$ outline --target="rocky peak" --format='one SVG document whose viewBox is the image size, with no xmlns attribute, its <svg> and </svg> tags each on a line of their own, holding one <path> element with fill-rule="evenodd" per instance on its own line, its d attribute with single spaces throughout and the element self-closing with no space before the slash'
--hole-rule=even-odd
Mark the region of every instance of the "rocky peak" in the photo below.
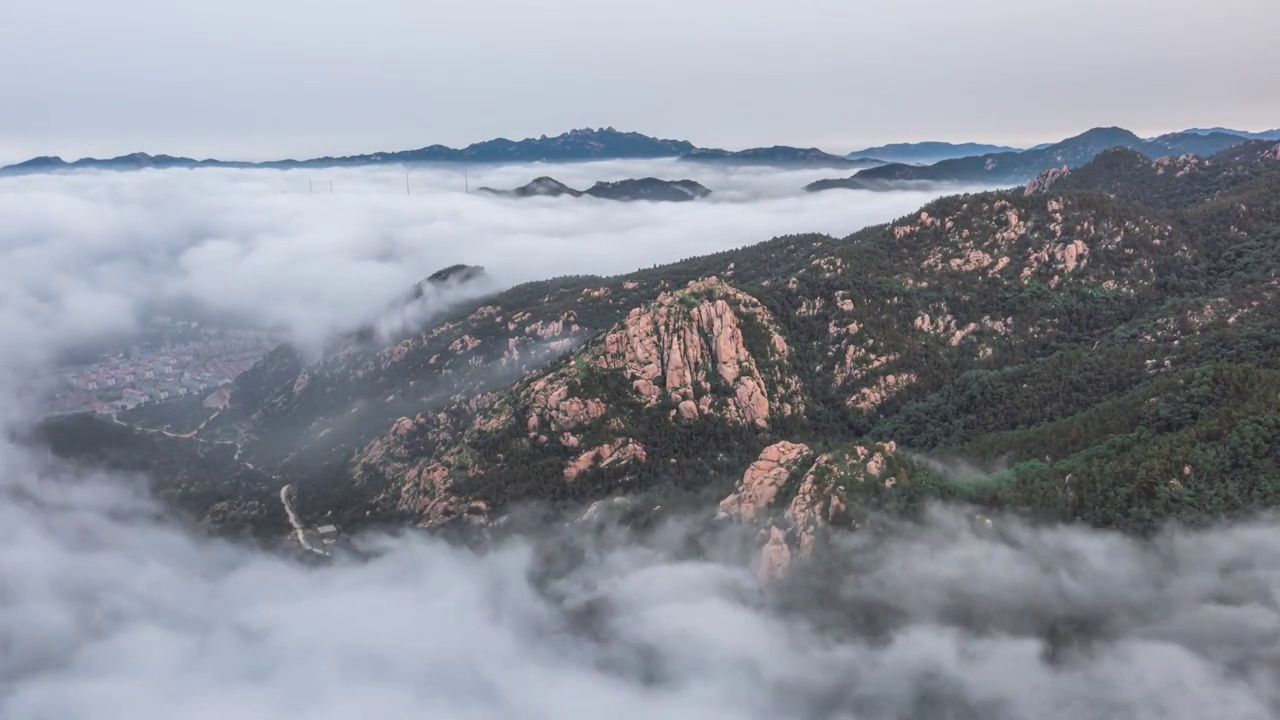
<svg viewBox="0 0 1280 720">
<path fill-rule="evenodd" d="M 1070 174 L 1071 171 L 1067 165 L 1048 169 L 1042 172 L 1034 179 L 1027 183 L 1024 194 L 1028 196 L 1040 193 L 1045 193 L 1058 182 Z"/>
<path fill-rule="evenodd" d="M 1280 162 L 1280 144 L 1278 144 L 1262 154 L 1262 159 L 1267 160 L 1272 160 Z"/>
<path fill-rule="evenodd" d="M 662 293 L 654 304 L 632 310 L 622 324 L 609 332 L 591 362 L 601 368 L 624 371 L 634 391 L 651 407 L 665 397 L 677 405 L 677 413 L 688 420 L 709 413 L 733 422 L 766 427 L 772 414 L 790 415 L 800 409 L 800 382 L 785 369 L 790 350 L 776 322 L 759 301 L 714 277 L 692 282 L 684 289 Z M 763 341 L 763 347 L 748 348 L 744 330 L 755 331 Z M 716 386 L 724 388 L 724 393 L 712 392 Z"/>
</svg>

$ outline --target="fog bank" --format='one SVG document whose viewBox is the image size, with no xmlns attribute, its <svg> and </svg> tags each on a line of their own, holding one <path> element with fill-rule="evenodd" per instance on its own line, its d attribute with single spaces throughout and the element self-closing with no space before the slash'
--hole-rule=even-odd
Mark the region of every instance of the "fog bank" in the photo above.
<svg viewBox="0 0 1280 720">
<path fill-rule="evenodd" d="M 1152 544 L 1080 529 L 1038 530 L 1000 519 L 997 534 L 976 535 L 959 512 L 945 511 L 885 538 L 853 535 L 837 546 L 845 575 L 827 574 L 821 583 L 779 590 L 798 614 L 774 610 L 774 591 L 758 589 L 742 564 L 717 562 L 719 544 L 691 556 L 681 524 L 644 541 L 622 534 L 556 539 L 554 530 L 479 553 L 420 536 L 365 538 L 376 558 L 316 567 L 194 536 L 166 524 L 127 479 L 69 475 L 65 467 L 40 470 L 6 447 L 0 496 L 0 648 L 0 716 L 17 720 L 53 718 L 342 718 L 354 716 L 444 718 L 933 718 L 1270 718 L 1280 709 L 1275 663 L 1280 661 L 1280 527 L 1271 522 L 1190 534 L 1172 533 Z"/>
<path fill-rule="evenodd" d="M 0 178 L 0 297 L 64 340 L 127 331 L 144 302 L 162 306 L 182 300 L 255 323 L 282 327 L 300 342 L 313 344 L 335 328 L 352 328 L 434 271 L 457 262 L 485 266 L 500 286 L 568 274 L 613 274 L 760 242 L 782 233 L 823 232 L 839 236 L 908 213 L 935 196 L 931 192 L 803 194 L 804 183 L 844 171 L 725 168 L 661 160 L 472 168 L 464 179 L 462 168 L 419 166 L 407 170 L 397 167 L 294 171 L 204 169 L 71 173 Z M 709 200 L 690 203 L 630 203 L 583 198 L 506 199 L 465 192 L 465 186 L 515 187 L 545 173 L 582 189 L 596 181 L 649 176 L 696 179 L 717 192 Z"/>
</svg>

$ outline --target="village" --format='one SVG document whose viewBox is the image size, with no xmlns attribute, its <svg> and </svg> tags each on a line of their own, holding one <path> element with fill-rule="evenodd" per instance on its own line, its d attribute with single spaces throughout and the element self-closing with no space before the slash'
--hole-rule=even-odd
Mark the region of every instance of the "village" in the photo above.
<svg viewBox="0 0 1280 720">
<path fill-rule="evenodd" d="M 46 404 L 46 414 L 62 414 L 80 412 L 109 412 L 131 409 L 142 405 L 211 392 L 229 383 L 260 360 L 278 341 L 270 333 L 256 330 L 200 327 L 198 323 L 169 323 L 169 327 L 181 325 L 183 341 L 140 343 L 103 356 L 95 363 L 59 367 L 54 371 Z"/>
</svg>

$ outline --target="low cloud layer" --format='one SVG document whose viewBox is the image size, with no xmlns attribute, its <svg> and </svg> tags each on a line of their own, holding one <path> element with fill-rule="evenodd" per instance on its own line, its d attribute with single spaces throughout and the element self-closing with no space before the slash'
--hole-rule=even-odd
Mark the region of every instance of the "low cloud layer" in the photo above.
<svg viewBox="0 0 1280 720">
<path fill-rule="evenodd" d="M 756 586 L 742 560 L 739 533 L 694 537 L 684 522 L 646 538 L 547 529 L 481 552 L 418 535 L 362 538 L 373 558 L 318 566 L 189 534 L 145 496 L 143 478 L 103 475 L 56 462 L 8 439 L 30 419 L 20 412 L 26 370 L 86 335 L 129 330 L 141 308 L 186 295 L 212 308 L 287 326 L 300 338 L 361 319 L 428 273 L 456 261 L 488 265 L 505 283 L 569 272 L 612 272 L 760 240 L 774 233 L 821 230 L 838 234 L 915 209 L 924 195 L 788 194 L 808 173 L 682 172 L 724 192 L 714 203 L 652 206 L 561 200 L 510 201 L 462 195 L 443 171 L 410 176 L 411 196 L 394 169 L 332 172 L 333 195 L 304 195 L 306 175 L 219 171 L 40 177 L 0 180 L 3 261 L 0 265 L 0 636 L 0 716 L 6 720 L 446 718 L 673 718 L 1114 718 L 1262 720 L 1280 715 L 1280 523 L 1266 521 L 1195 533 L 1170 532 L 1150 543 L 1082 529 L 1035 529 L 1001 518 L 991 532 L 975 533 L 959 511 L 942 509 L 921 523 L 842 537 L 820 578 L 768 590 Z M 608 164 L 555 170 L 560 179 L 579 185 L 624 174 L 671 174 L 658 165 Z M 513 186 L 542 171 L 499 170 L 472 181 Z"/>
<path fill-rule="evenodd" d="M 139 308 L 188 298 L 206 309 L 287 328 L 299 341 L 314 342 L 334 328 L 355 326 L 435 270 L 456 263 L 484 265 L 503 286 L 565 274 L 614 274 L 766 240 L 777 234 L 814 231 L 840 235 L 905 214 L 934 196 L 928 192 L 804 194 L 803 184 L 841 171 L 780 171 L 763 168 L 722 169 L 667 161 L 518 166 L 472 170 L 469 178 L 453 169 L 390 167 L 313 171 L 183 170 L 0 177 L 0 297 L 58 341 L 129 330 Z M 714 199 L 686 204 L 621 203 L 587 198 L 503 199 L 464 191 L 464 183 L 512 188 L 545 173 L 580 188 L 597 181 L 646 176 L 697 179 L 717 191 Z"/>
<path fill-rule="evenodd" d="M 690 555 L 687 531 L 678 525 L 646 542 L 619 536 L 563 538 L 526 538 L 480 554 L 422 537 L 364 539 L 376 558 L 317 567 L 188 535 L 153 518 L 159 514 L 121 478 L 68 478 L 65 470 L 36 471 L 5 453 L 0 508 L 0 638 L 0 716 L 14 720 L 194 718 L 655 718 L 1112 718 L 1265 720 L 1280 711 L 1275 665 L 1280 659 L 1280 525 L 1265 523 L 1162 538 L 1151 544 L 1085 530 L 1035 530 L 1005 519 L 991 535 L 975 534 L 957 511 L 939 512 L 923 525 L 901 527 L 888 537 L 854 536 L 837 546 L 846 572 L 775 596 L 756 587 L 742 565 L 719 561 L 717 551 Z M 789 600 L 794 612 L 780 612 L 776 600 Z"/>
</svg>

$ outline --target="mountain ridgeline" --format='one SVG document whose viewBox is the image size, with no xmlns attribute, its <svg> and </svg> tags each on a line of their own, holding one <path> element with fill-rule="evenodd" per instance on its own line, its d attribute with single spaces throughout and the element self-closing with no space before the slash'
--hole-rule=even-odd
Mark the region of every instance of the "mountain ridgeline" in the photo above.
<svg viewBox="0 0 1280 720">
<path fill-rule="evenodd" d="M 806 189 L 812 191 L 839 189 L 889 190 L 913 182 L 991 185 L 1022 184 L 1050 168 L 1082 166 L 1104 151 L 1114 148 L 1130 149 L 1151 158 L 1188 155 L 1208 156 L 1245 141 L 1239 135 L 1224 133 L 1178 133 L 1145 140 L 1122 128 L 1096 128 L 1082 134 L 1039 149 L 1002 152 L 945 160 L 926 166 L 892 163 L 862 170 L 846 178 L 822 180 L 810 184 Z"/>
<path fill-rule="evenodd" d="M 528 138 L 517 141 L 501 138 L 475 143 L 459 149 L 436 145 L 411 150 L 378 152 L 358 155 L 252 162 L 229 161 L 137 153 L 106 159 L 86 158 L 70 162 L 58 157 L 39 157 L 0 169 L 7 173 L 43 172 L 82 169 L 131 170 L 147 168 L 197 168 L 210 167 L 288 169 L 305 168 L 327 168 L 389 164 L 570 162 L 608 159 L 641 159 L 679 156 L 693 150 L 695 145 L 686 141 L 655 138 L 633 132 L 622 132 L 608 127 L 599 129 L 588 128 L 571 130 L 553 137 Z"/>
<path fill-rule="evenodd" d="M 935 498 L 1047 521 L 1068 521 L 1144 534 L 1173 519 L 1195 525 L 1280 505 L 1280 145 L 1256 140 L 1207 157 L 1151 159 L 1138 150 L 1110 150 L 1077 168 L 1051 172 L 1020 189 L 944 197 L 903 218 L 841 238 L 801 234 L 614 277 L 573 276 L 522 285 L 471 301 L 381 344 L 354 345 L 312 361 L 283 346 L 235 381 L 228 400 L 210 418 L 181 405 L 122 416 L 123 425 L 88 416 L 51 420 L 41 428 L 43 439 L 61 456 L 152 474 L 158 495 L 214 530 L 281 538 L 289 529 L 278 495 L 290 483 L 299 515 L 350 529 L 383 525 L 486 531 L 526 502 L 578 508 L 633 504 L 649 519 L 679 507 L 683 498 L 714 498 L 718 521 L 759 527 L 756 572 L 767 579 L 820 552 L 827 532 L 863 527 L 881 513 L 913 514 Z M 185 438 L 129 426 L 149 423 Z"/>
<path fill-rule="evenodd" d="M 716 164 L 759 165 L 787 167 L 867 168 L 883 164 L 883 161 L 872 158 L 851 158 L 827 153 L 816 148 L 799 148 L 787 146 L 774 146 L 738 151 L 730 151 L 715 149 L 696 149 L 679 157 L 680 161 Z"/>
<path fill-rule="evenodd" d="M 873 160 L 880 164 L 898 163 L 916 165 L 928 165 L 944 160 L 1008 152 L 1020 152 L 1018 148 L 977 143 L 953 143 L 935 142 L 906 143 L 883 145 L 849 153 L 846 157 L 853 160 Z"/>
<path fill-rule="evenodd" d="M 69 162 L 57 156 L 42 156 L 0 168 L 0 174 L 24 174 L 84 170 L 198 169 L 206 168 L 320 169 L 395 164 L 480 164 L 561 163 L 606 160 L 671 158 L 706 164 L 861 169 L 859 183 L 849 183 L 847 187 L 864 187 L 871 183 L 898 180 L 924 180 L 938 182 L 1021 182 L 1050 166 L 1081 165 L 1100 151 L 1121 145 L 1151 155 L 1209 154 L 1246 139 L 1267 139 L 1280 135 L 1280 130 L 1255 133 L 1223 129 L 1196 129 L 1145 140 L 1120 128 L 1098 128 L 1062 142 L 1021 151 L 1002 146 L 929 142 L 879 146 L 841 156 L 817 149 L 778 145 L 733 151 L 701 147 L 684 140 L 663 139 L 607 127 L 575 129 L 556 136 L 511 140 L 499 137 L 457 149 L 438 144 L 410 150 L 375 152 L 366 154 L 254 162 L 208 159 L 139 152 L 108 158 L 83 158 Z"/>
</svg>

